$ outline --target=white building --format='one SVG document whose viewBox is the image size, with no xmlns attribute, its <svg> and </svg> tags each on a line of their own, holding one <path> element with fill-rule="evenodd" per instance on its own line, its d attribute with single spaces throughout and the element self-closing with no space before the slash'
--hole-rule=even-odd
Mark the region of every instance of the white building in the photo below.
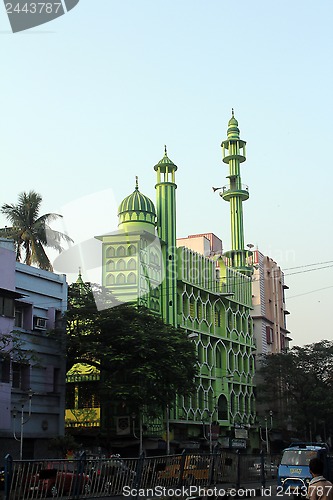
<svg viewBox="0 0 333 500">
<path fill-rule="evenodd" d="M 15 458 L 19 458 L 21 449 L 23 458 L 36 458 L 49 456 L 48 446 L 50 438 L 64 434 L 65 382 L 65 352 L 62 317 L 67 305 L 67 284 L 64 276 L 16 262 L 13 241 L 0 238 L 0 342 L 12 335 L 15 340 L 8 343 L 0 343 L 0 444 L 3 455 L 9 453 Z M 57 333 L 51 332 L 57 327 Z"/>
</svg>

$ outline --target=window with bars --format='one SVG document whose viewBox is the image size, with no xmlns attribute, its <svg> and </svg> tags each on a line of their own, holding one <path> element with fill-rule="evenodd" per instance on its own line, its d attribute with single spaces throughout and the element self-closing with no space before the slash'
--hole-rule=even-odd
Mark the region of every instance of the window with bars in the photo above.
<svg viewBox="0 0 333 500">
<path fill-rule="evenodd" d="M 273 344 L 274 342 L 273 328 L 267 325 L 266 328 L 266 340 L 267 344 Z"/>
<path fill-rule="evenodd" d="M 0 359 L 0 382 L 5 383 L 9 383 L 10 381 L 10 359 L 8 358 L 4 358 Z"/>
<path fill-rule="evenodd" d="M 17 308 L 16 306 L 15 311 L 15 320 L 14 325 L 19 328 L 22 328 L 23 326 L 23 309 L 21 308 Z"/>
<path fill-rule="evenodd" d="M 15 388 L 26 391 L 27 390 L 29 390 L 30 386 L 30 365 L 24 363 L 14 362 L 12 364 L 12 387 Z"/>
</svg>

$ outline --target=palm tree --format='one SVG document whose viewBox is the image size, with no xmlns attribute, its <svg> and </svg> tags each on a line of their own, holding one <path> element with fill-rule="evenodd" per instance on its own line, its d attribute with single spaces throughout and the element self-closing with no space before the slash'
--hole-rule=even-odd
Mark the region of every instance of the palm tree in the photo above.
<svg viewBox="0 0 333 500">
<path fill-rule="evenodd" d="M 20 193 L 17 204 L 6 204 L 2 205 L 1 210 L 11 224 L 11 227 L 7 227 L 0 229 L 0 236 L 14 240 L 16 248 L 16 260 L 21 262 L 22 256 L 22 251 L 24 251 L 24 263 L 30 265 L 35 264 L 42 269 L 53 271 L 52 265 L 45 251 L 45 247 L 49 247 L 61 252 L 63 249 L 60 243 L 63 241 L 68 242 L 73 242 L 66 234 L 53 230 L 49 226 L 50 222 L 62 216 L 54 213 L 50 213 L 39 216 L 42 199 L 41 195 L 32 190 L 32 191 Z"/>
</svg>

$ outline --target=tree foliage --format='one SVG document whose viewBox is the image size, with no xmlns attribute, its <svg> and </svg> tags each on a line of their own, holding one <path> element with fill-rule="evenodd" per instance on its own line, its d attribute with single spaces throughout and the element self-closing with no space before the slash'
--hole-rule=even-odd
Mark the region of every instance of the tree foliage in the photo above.
<svg viewBox="0 0 333 500">
<path fill-rule="evenodd" d="M 6 204 L 2 205 L 1 210 L 11 224 L 11 226 L 0 229 L 0 236 L 13 239 L 16 247 L 16 259 L 19 261 L 23 259 L 24 263 L 29 265 L 34 264 L 43 269 L 52 271 L 52 265 L 45 251 L 45 247 L 53 248 L 59 252 L 63 250 L 61 243 L 63 241 L 73 241 L 68 236 L 62 233 L 51 229 L 49 223 L 62 216 L 57 214 L 51 213 L 40 215 L 40 208 L 42 201 L 42 196 L 34 191 L 29 192 L 23 192 L 19 195 L 17 204 Z"/>
<path fill-rule="evenodd" d="M 29 343 L 22 337 L 22 332 L 14 330 L 10 333 L 1 333 L 0 338 L 0 360 L 8 360 L 12 359 L 16 362 L 23 363 L 28 363 L 34 361 L 36 364 L 39 360 L 39 357 L 35 350 L 31 348 L 28 348 Z"/>
<path fill-rule="evenodd" d="M 59 436 L 52 438 L 49 442 L 48 448 L 58 453 L 60 453 L 59 454 L 61 458 L 65 458 L 69 450 L 70 451 L 76 451 L 80 449 L 80 444 L 75 440 L 73 436 L 69 434 L 65 434 L 64 436 Z"/>
<path fill-rule="evenodd" d="M 323 439 L 331 431 L 333 435 L 333 341 L 323 340 L 322 341 L 300 347 L 296 346 L 286 353 L 267 355 L 261 357 L 258 373 L 262 381 L 257 387 L 258 402 L 273 403 L 280 400 L 279 407 L 284 409 L 284 415 L 280 415 L 286 424 L 287 419 L 291 417 L 293 425 L 298 431 L 302 439 L 308 438 L 314 433 L 320 433 Z"/>
<path fill-rule="evenodd" d="M 117 305 L 115 300 L 110 296 L 108 305 L 116 307 L 106 307 L 98 312 L 95 301 L 96 293 L 104 293 L 98 288 L 93 289 L 86 285 L 74 284 L 69 287 L 69 308 L 67 313 L 68 357 L 68 370 L 77 362 L 90 364 L 100 370 L 102 385 L 102 391 L 109 399 L 122 401 L 133 408 L 147 407 L 160 409 L 173 402 L 176 395 L 189 395 L 195 388 L 194 380 L 197 368 L 197 362 L 194 344 L 188 339 L 185 331 L 165 324 L 159 317 L 150 313 L 146 309 L 127 304 Z"/>
</svg>

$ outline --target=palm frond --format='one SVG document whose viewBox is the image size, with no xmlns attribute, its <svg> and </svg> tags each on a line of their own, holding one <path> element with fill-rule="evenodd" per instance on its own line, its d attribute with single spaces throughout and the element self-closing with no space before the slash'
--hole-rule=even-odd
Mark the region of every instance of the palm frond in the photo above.
<svg viewBox="0 0 333 500">
<path fill-rule="evenodd" d="M 53 271 L 53 267 L 45 251 L 43 246 L 40 242 L 36 241 L 35 241 L 31 243 L 31 259 L 32 263 L 36 264 L 42 269 L 50 271 Z"/>
<path fill-rule="evenodd" d="M 24 256 L 24 262 L 29 265 L 35 264 L 43 269 L 52 270 L 52 266 L 49 259 L 46 254 L 44 247 L 49 247 L 55 249 L 60 253 L 63 249 L 61 242 L 69 243 L 74 241 L 68 235 L 51 229 L 48 223 L 62 217 L 60 214 L 50 213 L 39 215 L 42 196 L 32 190 L 28 192 L 23 192 L 18 195 L 18 204 L 5 204 L 1 206 L 1 211 L 11 223 L 12 227 L 0 229 L 0 235 L 14 240 L 16 248 L 16 257 L 18 261 Z M 22 256 L 22 248 L 24 252 Z"/>
</svg>

